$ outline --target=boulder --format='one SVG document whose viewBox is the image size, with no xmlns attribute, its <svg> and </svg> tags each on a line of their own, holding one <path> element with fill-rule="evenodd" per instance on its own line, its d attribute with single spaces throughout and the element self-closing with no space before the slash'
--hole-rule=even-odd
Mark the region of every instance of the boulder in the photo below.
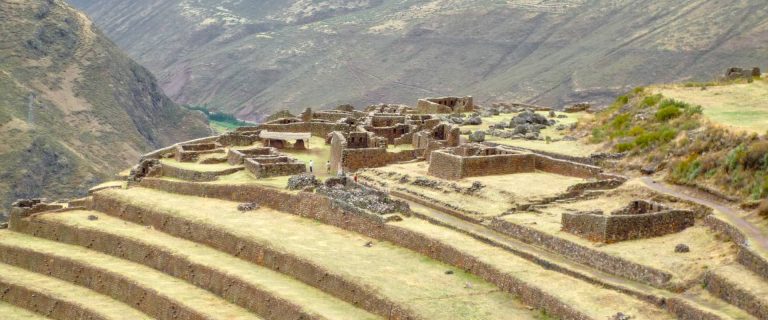
<svg viewBox="0 0 768 320">
<path fill-rule="evenodd" d="M 478 116 L 474 116 L 469 118 L 463 123 L 466 125 L 481 125 L 482 123 L 482 119 Z"/>
<path fill-rule="evenodd" d="M 550 125 L 549 120 L 544 116 L 534 112 L 530 110 L 526 110 L 516 115 L 516 116 L 511 119 L 510 123 L 510 127 L 514 127 L 518 125 L 527 124 L 533 124 Z"/>
<path fill-rule="evenodd" d="M 685 253 L 690 252 L 690 249 L 688 245 L 684 244 L 679 244 L 675 246 L 675 252 L 678 253 Z"/>
<path fill-rule="evenodd" d="M 484 142 L 485 140 L 486 133 L 485 132 L 481 130 L 478 130 L 470 134 L 468 138 L 470 142 Z"/>
<path fill-rule="evenodd" d="M 238 205 L 237 209 L 242 212 L 253 211 L 259 209 L 260 207 L 257 203 L 253 202 L 249 202 L 251 203 L 243 203 Z"/>
</svg>

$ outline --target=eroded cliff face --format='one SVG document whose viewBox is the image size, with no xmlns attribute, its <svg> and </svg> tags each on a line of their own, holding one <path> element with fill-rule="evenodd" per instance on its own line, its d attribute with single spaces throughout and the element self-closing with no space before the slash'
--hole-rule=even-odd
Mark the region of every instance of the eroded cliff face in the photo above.
<svg viewBox="0 0 768 320">
<path fill-rule="evenodd" d="M 95 27 L 85 15 L 59 0 L 11 0 L 0 3 L 0 113 L 0 168 L 0 203 L 3 207 L 16 198 L 45 196 L 53 198 L 77 196 L 97 182 L 109 179 L 116 173 L 130 166 L 144 152 L 181 140 L 203 136 L 209 133 L 207 123 L 202 115 L 184 110 L 165 96 L 151 73 L 127 57 Z"/>
<path fill-rule="evenodd" d="M 637 85 L 685 80 L 709 80 L 730 65 L 760 65 L 768 49 L 764 44 L 768 30 L 766 9 L 762 0 L 716 1 L 600 0 L 506 1 L 484 0 L 370 0 L 282 1 L 136 0 L 72 0 L 94 18 L 113 40 L 156 74 L 169 96 L 177 102 L 208 105 L 237 113 L 240 117 L 256 120 L 287 106 L 297 113 L 307 107 L 327 107 L 340 104 L 409 103 L 426 96 L 474 95 L 481 104 L 491 101 L 513 99 L 554 106 L 583 101 L 604 102 Z"/>
</svg>

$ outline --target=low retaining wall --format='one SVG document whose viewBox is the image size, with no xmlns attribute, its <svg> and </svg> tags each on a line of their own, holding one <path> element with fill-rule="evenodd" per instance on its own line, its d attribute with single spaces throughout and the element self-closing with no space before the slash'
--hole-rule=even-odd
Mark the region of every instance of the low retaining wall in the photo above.
<svg viewBox="0 0 768 320">
<path fill-rule="evenodd" d="M 343 168 L 347 171 L 353 171 L 364 168 L 373 168 L 386 166 L 386 165 L 399 162 L 411 161 L 419 158 L 424 151 L 416 150 L 405 150 L 397 152 L 388 152 L 387 149 L 381 148 L 369 148 L 351 149 L 347 148 L 342 150 L 341 161 Z"/>
<path fill-rule="evenodd" d="M 666 301 L 668 311 L 677 316 L 678 320 L 730 320 L 730 318 L 725 318 L 711 313 L 691 306 L 689 302 L 677 298 L 673 298 Z"/>
<path fill-rule="evenodd" d="M 126 238 L 93 229 L 79 228 L 53 222 L 30 219 L 25 219 L 20 225 L 14 226 L 13 230 L 35 236 L 79 246 L 145 265 L 170 275 L 184 280 L 222 297 L 228 301 L 250 310 L 267 319 L 281 320 L 304 319 L 319 319 L 318 317 L 307 313 L 299 306 L 275 296 L 257 287 L 241 281 L 238 276 L 226 273 L 191 261 L 184 256 L 134 239 Z"/>
<path fill-rule="evenodd" d="M 207 319 L 206 315 L 198 313 L 179 304 L 175 301 L 152 290 L 144 287 L 121 275 L 94 265 L 84 264 L 71 259 L 53 256 L 23 248 L 8 246 L 0 244 L 0 259 L 3 263 L 16 266 L 34 272 L 53 277 L 85 287 L 118 300 L 157 319 L 170 320 L 180 319 L 201 320 Z"/>
<path fill-rule="evenodd" d="M 492 229 L 529 244 L 538 245 L 562 255 L 574 261 L 608 273 L 649 284 L 663 289 L 673 276 L 666 272 L 636 263 L 582 246 L 567 240 L 556 237 L 534 229 L 518 225 L 495 217 L 488 226 Z"/>
<path fill-rule="evenodd" d="M 746 311 L 759 319 L 768 319 L 768 305 L 764 304 L 760 299 L 753 294 L 741 288 L 727 279 L 718 275 L 713 272 L 707 272 L 704 277 L 704 281 L 707 291 L 733 305 L 741 309 Z"/>
<path fill-rule="evenodd" d="M 42 291 L 36 291 L 32 289 L 14 284 L 0 279 L 0 300 L 4 301 L 10 304 L 36 313 L 52 319 L 63 320 L 79 319 L 84 320 L 107 320 L 110 318 L 96 310 L 92 310 L 87 306 L 67 301 L 61 300 Z"/>
<path fill-rule="evenodd" d="M 122 202 L 97 193 L 94 197 L 94 209 L 127 221 L 149 226 L 175 236 L 210 246 L 243 259 L 288 275 L 373 313 L 392 319 L 416 319 L 413 312 L 381 296 L 376 292 L 299 257 L 281 252 L 261 244 L 238 236 L 221 229 L 195 221 L 182 218 L 174 219 L 146 208 Z M 312 203 L 304 210 L 319 211 L 317 198 L 308 198 Z M 284 202 L 291 196 L 278 198 L 278 195 L 273 195 L 272 201 Z M 297 207 L 303 205 L 298 203 L 285 203 L 279 206 Z M 326 203 L 330 201 L 326 198 Z"/>
<path fill-rule="evenodd" d="M 765 257 L 762 256 L 749 247 L 746 236 L 738 229 L 729 223 L 713 215 L 709 215 L 704 218 L 705 224 L 710 227 L 713 231 L 725 234 L 733 240 L 739 247 L 739 251 L 737 257 L 737 261 L 746 268 L 767 280 L 768 280 L 768 262 Z"/>
<path fill-rule="evenodd" d="M 199 171 L 183 169 L 169 165 L 161 165 L 161 171 L 163 176 L 175 178 L 188 181 L 201 182 L 213 181 L 217 180 L 219 176 L 228 175 L 243 170 L 243 167 L 234 167 L 229 169 L 217 171 Z"/>
</svg>

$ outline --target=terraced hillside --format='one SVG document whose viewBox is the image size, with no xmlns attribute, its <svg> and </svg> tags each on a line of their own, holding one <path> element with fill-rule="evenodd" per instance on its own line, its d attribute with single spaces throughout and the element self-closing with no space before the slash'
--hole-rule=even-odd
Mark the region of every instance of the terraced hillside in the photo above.
<svg viewBox="0 0 768 320">
<path fill-rule="evenodd" d="M 749 245 L 733 242 L 718 231 L 737 237 L 738 231 L 717 228 L 729 224 L 705 205 L 668 196 L 643 186 L 640 180 L 573 193 L 573 186 L 595 184 L 591 178 L 577 178 L 545 172 L 494 175 L 480 180 L 481 189 L 467 193 L 476 178 L 447 181 L 426 174 L 421 162 L 397 164 L 358 171 L 359 184 L 347 180 L 346 187 L 385 190 L 392 201 L 404 201 L 410 208 L 384 215 L 334 196 L 322 187 L 287 190 L 288 176 L 259 179 L 239 164 L 229 165 L 228 151 L 255 148 L 263 143 L 231 145 L 232 135 L 205 139 L 223 144 L 193 161 L 178 162 L 172 158 L 175 147 L 158 150 L 144 158 L 161 157 L 149 176 L 134 176 L 135 181 L 106 184 L 93 189 L 89 197 L 64 204 L 35 204 L 14 209 L 9 230 L 0 230 L 0 284 L 5 289 L 0 297 L 0 306 L 19 318 L 31 312 L 50 318 L 163 319 L 616 319 L 761 319 L 766 317 L 764 289 L 768 287 L 768 278 L 759 269 L 762 253 L 758 250 L 751 266 L 744 257 Z M 559 229 L 559 216 L 571 211 L 598 208 L 609 211 L 639 197 L 696 211 L 696 223 L 684 231 L 659 237 L 599 245 Z M 319 142 L 304 150 L 292 150 L 290 154 L 323 163 L 331 146 Z M 527 188 L 519 187 L 526 180 L 557 187 Z M 673 253 L 677 243 L 690 245 L 690 253 Z M 461 199 L 450 206 L 447 199 Z"/>
<path fill-rule="evenodd" d="M 766 9 L 762 0 L 715 1 L 603 0 L 534 0 L 418 0 L 246 1 L 174 0 L 170 1 L 72 0 L 74 4 L 89 13 L 108 36 L 157 75 L 165 91 L 177 102 L 210 106 L 238 114 L 242 119 L 261 120 L 274 111 L 287 108 L 297 112 L 306 107 L 328 107 L 346 103 L 365 105 L 382 102 L 414 103 L 418 97 L 474 94 L 480 103 L 512 99 L 556 106 L 579 101 L 608 102 L 621 92 L 638 85 L 685 80 L 708 81 L 731 66 L 759 66 L 765 62 Z"/>
<path fill-rule="evenodd" d="M 18 198 L 38 197 L 63 198 L 82 196 L 88 187 L 113 178 L 114 174 L 127 167 L 142 153 L 176 142 L 209 134 L 206 121 L 199 114 L 182 109 L 163 94 L 154 77 L 145 69 L 127 57 L 95 27 L 83 13 L 74 9 L 63 1 L 34 0 L 30 1 L 9 0 L 0 3 L 0 107 L 0 168 L 0 220 L 12 201 Z"/>
</svg>

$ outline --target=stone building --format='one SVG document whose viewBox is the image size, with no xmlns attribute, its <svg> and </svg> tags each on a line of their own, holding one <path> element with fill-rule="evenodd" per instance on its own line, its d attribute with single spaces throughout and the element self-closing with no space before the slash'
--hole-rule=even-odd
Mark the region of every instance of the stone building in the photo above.
<svg viewBox="0 0 768 320">
<path fill-rule="evenodd" d="M 450 97 L 428 98 L 418 100 L 416 111 L 417 113 L 426 114 L 458 113 L 474 111 L 473 97 L 469 96 L 464 97 Z"/>
<path fill-rule="evenodd" d="M 574 213 L 564 213 L 561 218 L 562 230 L 596 242 L 611 243 L 628 240 L 656 237 L 678 232 L 694 225 L 695 215 L 693 211 L 672 209 L 662 205 L 644 200 L 634 200 L 626 207 L 604 215 L 602 211 L 597 211 Z"/>
</svg>

